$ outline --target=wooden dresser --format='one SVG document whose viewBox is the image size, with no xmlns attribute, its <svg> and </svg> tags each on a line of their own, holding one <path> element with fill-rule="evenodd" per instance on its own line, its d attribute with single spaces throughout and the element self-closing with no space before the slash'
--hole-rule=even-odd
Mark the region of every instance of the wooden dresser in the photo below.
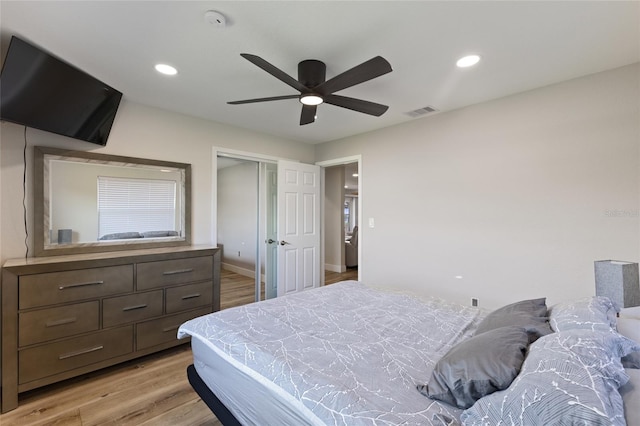
<svg viewBox="0 0 640 426">
<path fill-rule="evenodd" d="M 1 411 L 6 412 L 17 407 L 19 393 L 187 342 L 176 338 L 176 331 L 180 324 L 192 318 L 220 309 L 220 254 L 218 248 L 189 246 L 183 247 L 152 249 L 8 260 L 2 270 L 1 300 L 2 304 Z"/>
</svg>

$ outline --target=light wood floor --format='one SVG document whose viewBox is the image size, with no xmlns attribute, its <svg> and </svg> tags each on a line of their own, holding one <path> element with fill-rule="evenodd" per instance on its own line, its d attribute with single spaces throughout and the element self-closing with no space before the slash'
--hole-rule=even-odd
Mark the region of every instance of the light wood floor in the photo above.
<svg viewBox="0 0 640 426">
<path fill-rule="evenodd" d="M 255 301 L 255 279 L 234 273 L 226 270 L 221 270 L 221 309 L 248 304 Z M 357 268 L 349 268 L 346 272 L 341 273 L 325 271 L 325 285 L 327 285 L 346 280 L 358 280 L 358 272 Z M 264 300 L 264 286 L 263 284 L 260 300 Z"/>
<path fill-rule="evenodd" d="M 190 386 L 186 376 L 186 368 L 192 362 L 191 347 L 187 344 L 154 354 L 19 395 L 19 408 L 0 416 L 0 426 L 27 425 L 39 426 L 44 425 L 86 426 L 93 425 L 144 425 L 217 426 L 222 425 Z M 253 302 L 255 292 L 253 279 L 222 270 L 221 281 L 221 309 Z M 327 271 L 325 275 L 326 285 L 344 280 L 357 279 L 357 269 L 350 269 L 342 274 Z"/>
<path fill-rule="evenodd" d="M 255 302 L 255 278 L 243 276 L 227 270 L 221 270 L 221 309 L 225 309 L 236 306 L 239 306 Z M 264 284 L 262 288 L 260 300 L 264 300 Z"/>
<path fill-rule="evenodd" d="M 346 272 L 342 273 L 333 272 L 329 271 L 325 271 L 325 285 L 336 283 L 341 281 L 350 280 L 358 280 L 358 271 L 357 267 L 355 268 L 348 268 Z"/>
</svg>

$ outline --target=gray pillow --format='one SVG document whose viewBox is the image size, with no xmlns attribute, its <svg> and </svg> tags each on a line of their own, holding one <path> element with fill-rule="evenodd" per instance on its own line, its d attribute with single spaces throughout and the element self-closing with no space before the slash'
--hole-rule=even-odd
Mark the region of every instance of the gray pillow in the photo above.
<svg viewBox="0 0 640 426">
<path fill-rule="evenodd" d="M 438 361 L 427 385 L 418 385 L 418 390 L 424 395 L 432 399 L 438 400 L 463 409 L 471 406 L 479 399 L 494 392 L 507 388 L 518 374 L 522 365 L 529 342 L 529 337 L 524 328 L 516 326 L 510 326 L 488 331 L 464 341 L 454 347 L 442 358 Z"/>
<path fill-rule="evenodd" d="M 119 233 L 115 233 L 103 235 L 103 236 L 98 239 L 100 240 L 112 240 L 123 239 L 142 238 L 142 236 L 137 232 L 121 232 Z"/>
<path fill-rule="evenodd" d="M 640 344 L 640 319 L 636 318 L 621 317 L 617 319 L 617 331 L 622 335 Z M 622 358 L 622 363 L 625 368 L 634 369 L 640 369 L 640 352 L 633 352 Z"/>
<path fill-rule="evenodd" d="M 524 424 L 543 425 L 560 424 L 571 425 L 625 425 L 623 403 L 618 388 L 630 379 L 619 361 L 620 357 L 639 348 L 634 342 L 612 331 L 604 332 L 583 329 L 554 333 L 541 338 L 530 346 L 529 352 L 520 373 L 506 390 L 500 391 L 481 399 L 461 415 L 461 422 L 466 425 L 480 425 L 495 424 L 507 420 L 527 419 Z"/>
<path fill-rule="evenodd" d="M 505 306 L 494 311 L 482 320 L 474 334 L 477 335 L 498 328 L 508 326 L 519 326 L 525 328 L 530 337 L 530 342 L 534 341 L 541 336 L 552 333 L 548 320 L 546 302 L 545 298 L 524 300 Z"/>
<path fill-rule="evenodd" d="M 141 233 L 141 236 L 145 238 L 156 238 L 160 237 L 177 236 L 179 232 L 175 231 L 170 231 L 164 230 L 166 231 L 146 231 Z"/>
</svg>

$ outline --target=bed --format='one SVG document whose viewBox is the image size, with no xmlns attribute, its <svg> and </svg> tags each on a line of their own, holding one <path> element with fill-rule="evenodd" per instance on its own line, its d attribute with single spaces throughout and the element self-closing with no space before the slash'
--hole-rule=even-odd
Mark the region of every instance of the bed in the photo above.
<svg viewBox="0 0 640 426">
<path fill-rule="evenodd" d="M 584 324 L 575 317 L 577 311 L 593 312 L 593 298 L 586 299 L 577 305 L 559 306 L 550 318 L 543 298 L 503 310 L 490 313 L 431 297 L 420 297 L 373 288 L 356 281 L 347 281 L 320 288 L 223 311 L 190 320 L 179 328 L 178 337 L 191 336 L 194 361 L 187 373 L 190 382 L 223 424 L 288 425 L 427 425 L 494 424 L 495 418 L 510 418 L 518 409 L 513 401 L 523 397 L 520 388 L 531 389 L 530 377 L 542 376 L 546 383 L 553 366 L 540 367 L 552 354 L 566 363 L 580 365 L 575 377 L 585 377 L 584 362 L 593 351 L 594 343 L 585 334 L 592 333 L 605 342 L 611 362 L 602 367 L 613 378 L 603 381 L 603 391 L 593 389 L 595 401 L 587 411 L 596 424 L 625 424 L 625 408 L 633 419 L 638 406 L 639 370 L 623 369 L 621 358 L 640 350 L 640 346 L 611 328 L 611 312 L 600 314 L 609 329 L 598 330 L 591 318 Z M 487 367 L 486 360 L 494 361 L 510 350 L 512 354 L 504 365 Z M 531 406 L 550 405 L 538 394 L 534 394 Z M 623 406 L 620 390 L 636 400 Z M 490 379 L 473 375 L 488 367 Z M 500 356 L 483 356 L 484 350 L 500 352 Z M 565 347 L 573 335 L 578 335 L 579 344 L 574 342 Z M 586 377 L 603 376 L 598 369 Z M 460 383 L 461 372 L 472 375 Z M 570 395 L 565 385 L 555 389 Z M 526 416 L 550 414 L 526 412 Z M 509 420 L 504 424 L 528 424 Z M 549 384 L 535 382 L 534 387 Z M 574 381 L 563 372 L 565 380 Z M 524 313 L 517 310 L 527 305 Z M 581 400 L 591 401 L 581 394 Z"/>
</svg>

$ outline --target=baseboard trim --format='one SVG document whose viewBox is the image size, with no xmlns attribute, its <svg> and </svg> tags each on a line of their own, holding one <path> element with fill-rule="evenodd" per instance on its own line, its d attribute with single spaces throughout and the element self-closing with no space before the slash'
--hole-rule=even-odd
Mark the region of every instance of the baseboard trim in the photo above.
<svg viewBox="0 0 640 426">
<path fill-rule="evenodd" d="M 346 266 L 344 265 L 337 265 L 325 264 L 325 270 L 333 272 L 342 273 L 346 272 Z"/>
<path fill-rule="evenodd" d="M 221 269 L 236 273 L 240 275 L 245 276 L 251 278 L 255 278 L 255 271 L 226 263 L 221 263 Z M 261 274 L 261 279 L 263 283 L 265 280 L 264 274 Z"/>
</svg>

